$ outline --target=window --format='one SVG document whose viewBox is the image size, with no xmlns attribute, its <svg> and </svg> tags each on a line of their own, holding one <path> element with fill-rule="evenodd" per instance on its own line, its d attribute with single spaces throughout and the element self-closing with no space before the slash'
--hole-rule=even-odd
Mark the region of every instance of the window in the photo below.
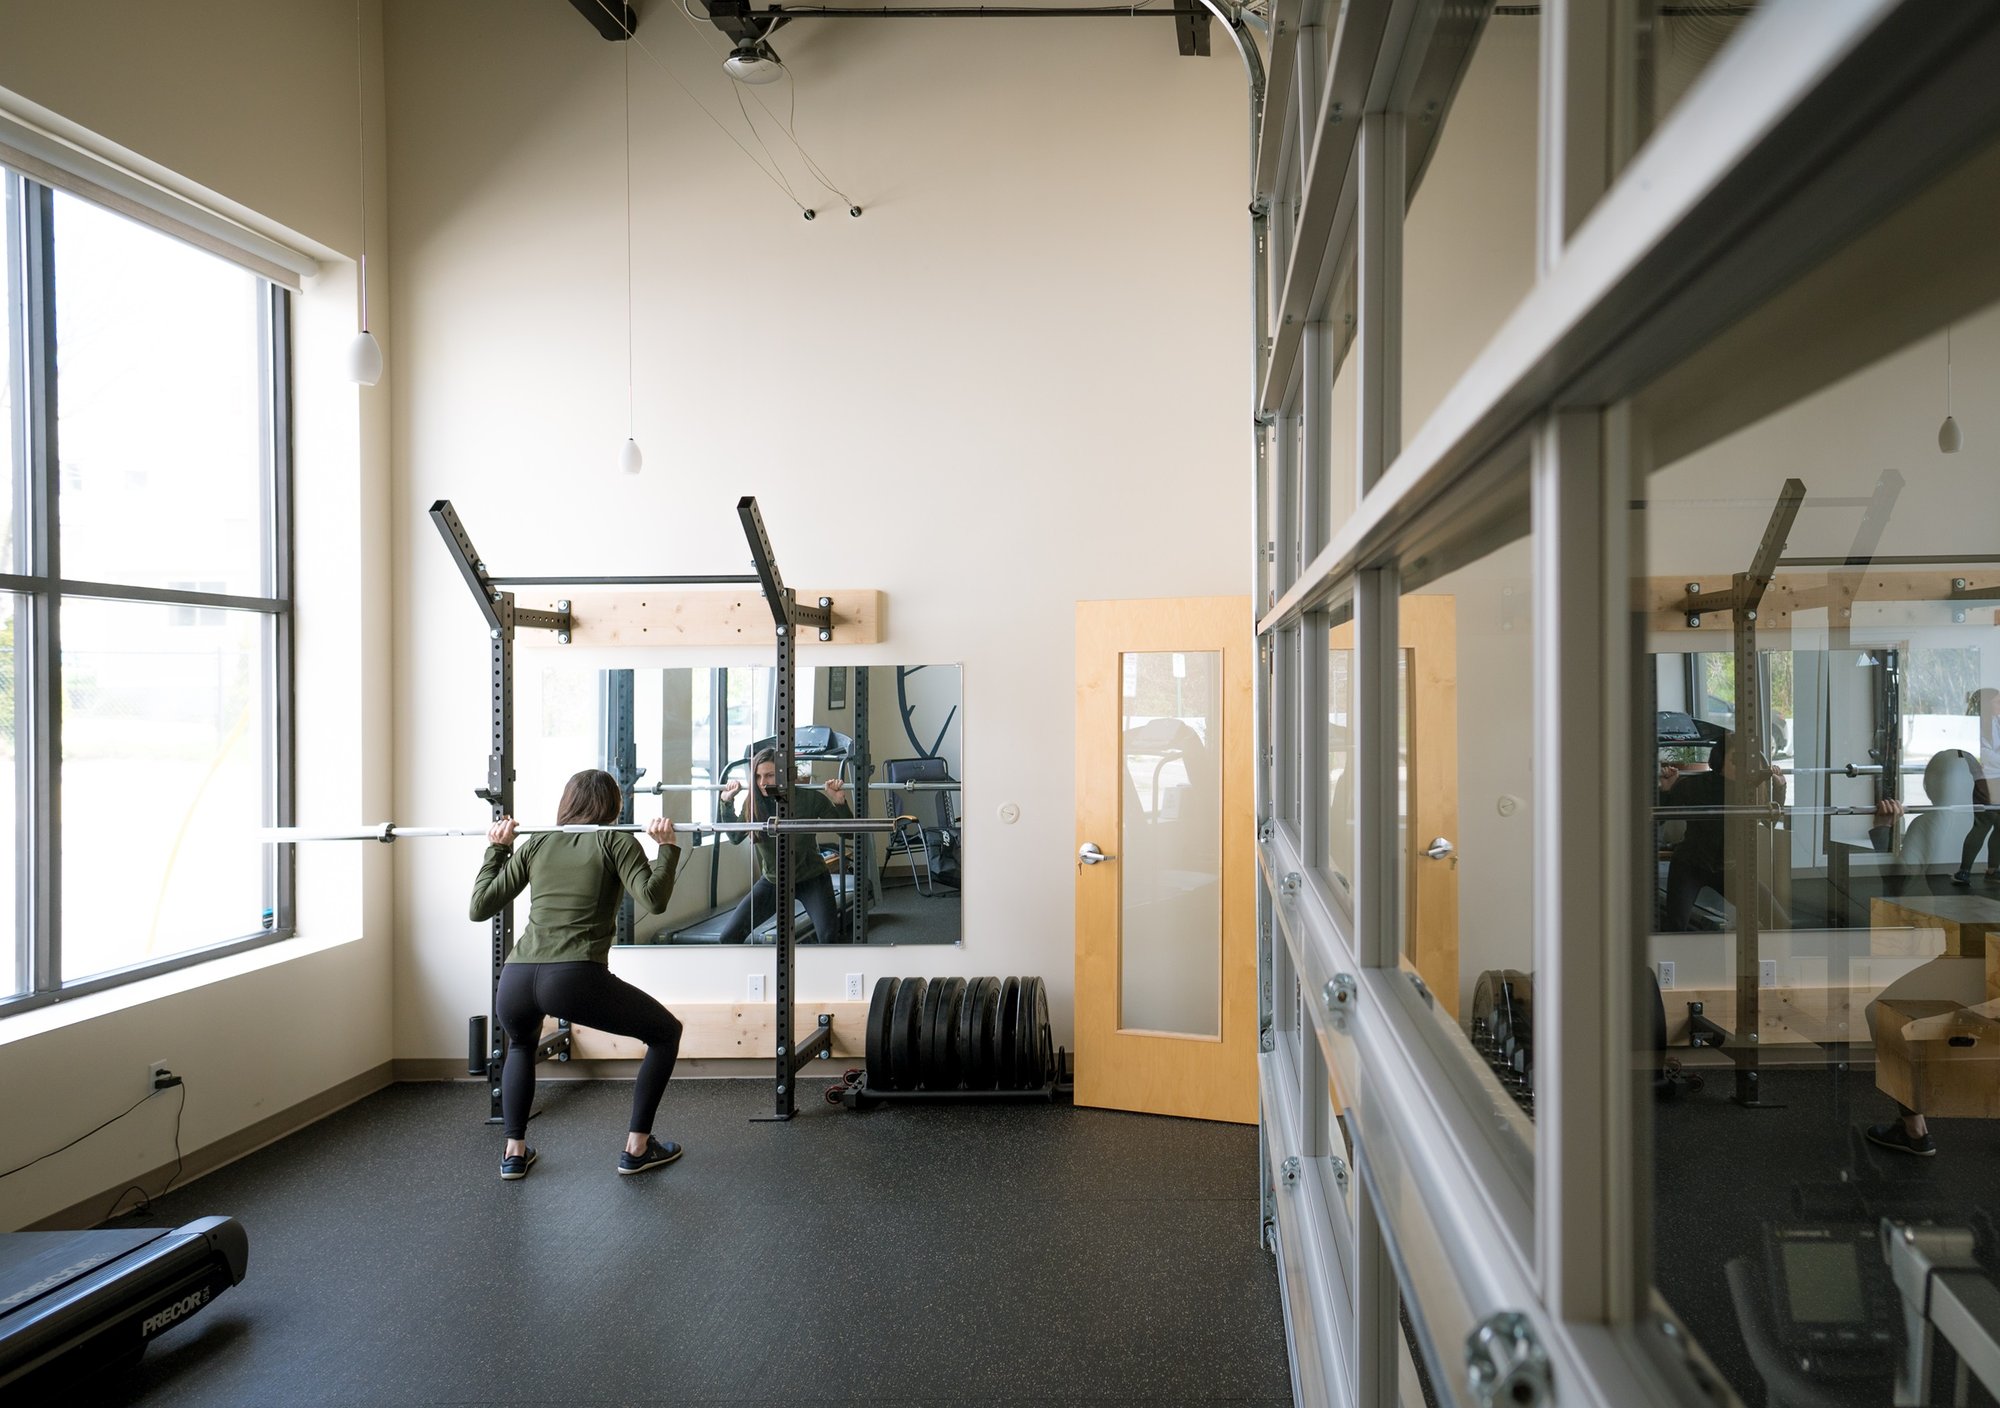
<svg viewBox="0 0 2000 1408">
<path fill-rule="evenodd" d="M 289 855 L 260 838 L 260 829 L 289 821 L 288 292 L 258 274 L 102 207 L 9 170 L 4 179 L 8 332 L 0 388 L 8 428 L 6 525 L 0 551 L 6 598 L 0 621 L 0 739 L 12 806 L 0 805 L 15 860 L 1 881 L 0 926 L 11 928 L 12 980 L 0 993 L 16 1009 L 289 934 L 291 907 Z M 113 819 L 136 812 L 147 824 L 105 834 Z"/>
</svg>

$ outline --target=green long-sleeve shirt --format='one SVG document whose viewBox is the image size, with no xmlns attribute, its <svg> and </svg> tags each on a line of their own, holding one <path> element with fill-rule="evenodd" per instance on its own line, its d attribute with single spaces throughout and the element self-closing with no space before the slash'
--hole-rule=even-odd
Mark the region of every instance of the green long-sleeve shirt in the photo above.
<svg viewBox="0 0 2000 1408">
<path fill-rule="evenodd" d="M 664 912 L 673 891 L 679 851 L 677 846 L 663 846 L 650 864 L 634 834 L 618 832 L 544 833 L 526 838 L 517 848 L 488 847 L 472 893 L 470 916 L 473 921 L 488 921 L 525 888 L 532 890 L 528 920 L 509 958 L 517 963 L 606 962 L 616 931 L 616 918 L 621 888 L 649 913 Z"/>
<path fill-rule="evenodd" d="M 802 819 L 847 818 L 853 815 L 851 804 L 833 804 L 819 788 L 794 788 L 790 816 Z M 793 838 L 793 862 L 795 883 L 826 874 L 826 868 L 819 854 L 816 838 L 811 833 L 798 833 Z M 755 840 L 759 873 L 764 879 L 775 880 L 776 857 L 776 839 L 758 835 Z M 732 844 L 740 844 L 746 833 L 729 833 Z"/>
</svg>

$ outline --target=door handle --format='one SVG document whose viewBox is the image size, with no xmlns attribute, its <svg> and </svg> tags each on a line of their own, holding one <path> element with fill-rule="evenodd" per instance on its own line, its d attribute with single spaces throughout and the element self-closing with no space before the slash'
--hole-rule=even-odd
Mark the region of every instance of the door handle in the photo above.
<svg viewBox="0 0 2000 1408">
<path fill-rule="evenodd" d="M 1116 859 L 1116 855 L 1103 853 L 1094 842 L 1086 842 L 1079 848 L 1078 857 L 1080 864 L 1093 865 Z"/>
<path fill-rule="evenodd" d="M 1442 860 L 1452 855 L 1455 848 L 1450 840 L 1441 836 L 1434 839 L 1424 851 L 1425 856 L 1434 860 Z"/>
</svg>

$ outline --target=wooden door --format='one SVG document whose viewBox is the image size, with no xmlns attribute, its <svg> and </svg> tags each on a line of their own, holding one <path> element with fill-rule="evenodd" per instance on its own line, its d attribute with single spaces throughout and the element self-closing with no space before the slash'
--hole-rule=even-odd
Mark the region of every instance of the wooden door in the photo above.
<svg viewBox="0 0 2000 1408">
<path fill-rule="evenodd" d="M 1452 596 L 1412 594 L 1399 602 L 1399 657 L 1407 719 L 1400 729 L 1409 821 L 1404 830 L 1404 902 L 1409 920 L 1402 951 L 1446 1011 L 1459 1015 L 1459 903 L 1456 855 L 1433 859 L 1425 851 L 1439 837 L 1458 843 L 1458 743 L 1455 600 Z M 1329 651 L 1353 651 L 1353 624 L 1345 621 L 1329 630 Z"/>
<path fill-rule="evenodd" d="M 1256 647 L 1247 597 L 1078 603 L 1077 613 L 1076 1103 L 1084 1105 L 1246 1123 L 1257 1120 L 1257 1024 L 1252 782 L 1252 661 Z M 1104 859 L 1086 864 L 1085 847 L 1094 847 Z"/>
</svg>

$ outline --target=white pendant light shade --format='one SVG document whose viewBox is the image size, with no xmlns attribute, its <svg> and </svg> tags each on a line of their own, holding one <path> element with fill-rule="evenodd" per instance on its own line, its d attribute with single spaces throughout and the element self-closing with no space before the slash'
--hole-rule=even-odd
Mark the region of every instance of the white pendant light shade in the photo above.
<svg viewBox="0 0 2000 1408">
<path fill-rule="evenodd" d="M 620 451 L 619 460 L 620 468 L 627 474 L 639 474 L 643 467 L 643 457 L 635 439 L 627 438 Z"/>
<path fill-rule="evenodd" d="M 1938 445 L 1941 452 L 1947 454 L 1956 454 L 1962 447 L 1962 436 L 1954 417 L 1948 415 L 1941 424 L 1938 434 Z"/>
<path fill-rule="evenodd" d="M 349 344 L 346 353 L 346 373 L 349 380 L 364 386 L 375 386 L 380 379 L 384 368 L 383 354 L 379 344 L 371 332 L 364 330 L 357 334 Z"/>
</svg>

